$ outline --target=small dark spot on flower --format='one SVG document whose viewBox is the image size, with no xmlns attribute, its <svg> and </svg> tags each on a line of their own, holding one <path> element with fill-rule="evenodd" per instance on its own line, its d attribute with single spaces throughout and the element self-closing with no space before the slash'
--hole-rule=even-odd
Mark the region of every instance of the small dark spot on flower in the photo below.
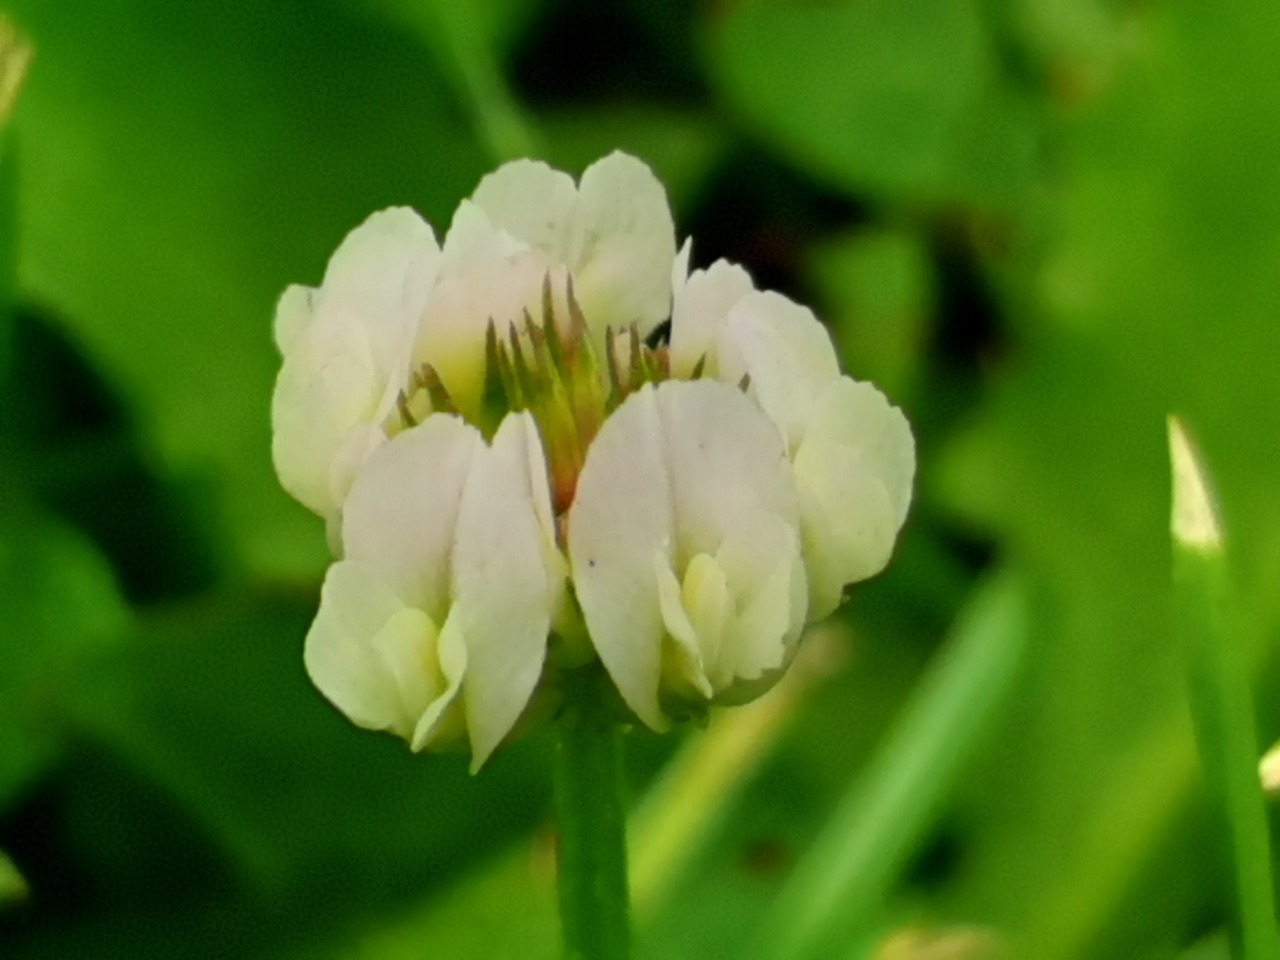
<svg viewBox="0 0 1280 960">
<path fill-rule="evenodd" d="M 588 558 L 588 564 L 589 568 L 594 568 L 596 565 L 596 560 Z"/>
</svg>

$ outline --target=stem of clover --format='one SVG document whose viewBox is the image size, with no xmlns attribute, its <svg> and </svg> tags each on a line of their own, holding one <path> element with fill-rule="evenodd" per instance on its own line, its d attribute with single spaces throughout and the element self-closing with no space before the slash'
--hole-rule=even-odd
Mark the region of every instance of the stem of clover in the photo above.
<svg viewBox="0 0 1280 960">
<path fill-rule="evenodd" d="M 623 800 L 621 728 L 608 709 L 608 700 L 601 692 L 598 671 L 586 669 L 569 678 L 565 706 L 557 723 L 554 769 L 554 794 L 559 840 L 558 884 L 565 960 L 626 960 L 630 955 L 630 917 L 627 872 L 625 810 Z"/>
</svg>

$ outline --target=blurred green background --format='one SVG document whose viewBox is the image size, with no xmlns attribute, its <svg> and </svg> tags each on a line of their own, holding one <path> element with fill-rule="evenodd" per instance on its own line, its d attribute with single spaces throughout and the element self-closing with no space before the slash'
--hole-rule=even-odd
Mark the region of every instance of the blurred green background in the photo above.
<svg viewBox="0 0 1280 960">
<path fill-rule="evenodd" d="M 494 0 L 5 0 L 36 54 L 0 144 L 0 839 L 30 889 L 0 906 L 3 957 L 552 958 L 556 949 L 546 737 L 524 740 L 471 779 L 461 757 L 413 756 L 394 740 L 354 730 L 308 686 L 300 654 L 326 559 L 321 524 L 279 491 L 270 463 L 269 398 L 278 361 L 269 336 L 275 298 L 289 282 L 317 283 L 338 240 L 373 209 L 407 202 L 443 230 L 456 203 L 501 159 L 532 153 L 574 173 L 615 147 L 644 157 L 664 181 L 698 266 L 723 256 L 819 310 L 854 375 L 873 379 L 909 413 L 920 443 L 917 501 L 890 571 L 858 589 L 822 641 L 836 662 L 780 700 L 770 731 L 729 765 L 743 775 L 665 802 L 650 790 L 681 739 L 629 736 L 631 792 L 649 813 L 646 843 L 692 803 L 710 811 L 695 838 L 658 865 L 654 895 L 636 910 L 642 958 L 753 957 L 789 873 L 849 794 L 920 768 L 906 803 L 884 802 L 860 822 L 898 845 L 868 860 L 865 906 L 834 957 L 1222 958 L 1229 897 L 1208 824 L 1184 697 L 1184 659 L 1169 618 L 1167 411 L 1186 416 L 1218 481 L 1243 634 L 1252 649 L 1261 741 L 1280 734 L 1280 55 L 1280 4 L 1262 0 L 831 0 L 827 2 Z M 921 742 L 885 736 L 914 704 L 947 639 L 976 635 L 995 652 L 960 683 L 959 724 L 926 726 Z M 983 616 L 991 592 L 1015 598 L 1026 617 Z M 721 750 L 717 724 L 683 736 L 687 749 Z"/>
</svg>

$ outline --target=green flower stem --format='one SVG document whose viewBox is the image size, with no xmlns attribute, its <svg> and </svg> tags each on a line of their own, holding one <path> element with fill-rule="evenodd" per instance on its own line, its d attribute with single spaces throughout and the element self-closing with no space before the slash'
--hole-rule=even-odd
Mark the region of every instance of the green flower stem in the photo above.
<svg viewBox="0 0 1280 960">
<path fill-rule="evenodd" d="M 554 764 L 554 792 L 559 834 L 559 898 L 566 960 L 626 960 L 630 954 L 630 928 L 626 850 L 625 810 L 623 801 L 621 729 L 607 713 L 605 702 L 594 685 L 582 683 L 570 689 L 567 704 L 558 722 Z"/>
<path fill-rule="evenodd" d="M 1258 770 L 1258 748 L 1245 653 L 1234 619 L 1225 553 L 1209 483 L 1178 422 L 1170 420 L 1170 438 L 1173 467 L 1173 561 L 1175 616 L 1187 651 L 1191 712 L 1207 791 L 1232 875 L 1237 910 L 1232 932 L 1242 960 L 1263 960 L 1280 956 L 1280 940 L 1276 929 L 1270 840 Z"/>
</svg>

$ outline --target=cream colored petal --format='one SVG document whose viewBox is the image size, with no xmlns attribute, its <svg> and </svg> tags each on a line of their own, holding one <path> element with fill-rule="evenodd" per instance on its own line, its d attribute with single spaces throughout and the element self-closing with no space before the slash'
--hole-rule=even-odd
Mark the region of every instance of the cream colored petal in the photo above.
<svg viewBox="0 0 1280 960">
<path fill-rule="evenodd" d="M 341 504 L 334 494 L 331 471 L 335 457 L 351 430 L 363 421 L 370 409 L 373 375 L 369 360 L 357 348 L 335 355 L 318 367 L 310 366 L 304 358 L 286 358 L 277 379 L 272 400 L 272 449 L 273 461 L 283 487 L 303 504 L 322 516 L 335 517 Z"/>
<path fill-rule="evenodd" d="M 594 647 L 626 703 L 643 722 L 657 731 L 668 726 L 658 702 L 664 624 L 654 566 L 655 555 L 672 559 L 674 533 L 671 494 L 657 393 L 648 385 L 632 395 L 608 418 L 588 451 L 569 516 L 568 544 L 576 592 Z"/>
<path fill-rule="evenodd" d="M 874 385 L 842 377 L 824 390 L 813 410 L 808 428 L 809 433 L 857 450 L 867 466 L 883 483 L 893 506 L 897 527 L 905 521 L 912 497 L 915 468 L 915 444 L 909 424 L 900 409 L 892 405 Z"/>
<path fill-rule="evenodd" d="M 754 290 L 750 276 L 741 267 L 720 259 L 708 269 L 695 271 L 684 285 L 677 289 L 673 302 L 670 350 L 672 375 L 679 378 L 689 377 L 699 362 L 705 358 L 704 374 L 735 384 L 740 377 L 744 362 L 737 356 L 726 357 L 723 364 L 728 375 L 720 376 L 722 362 L 719 356 L 722 330 L 732 307 Z M 726 338 L 729 350 L 733 349 L 732 338 Z"/>
<path fill-rule="evenodd" d="M 671 279 L 671 288 L 673 297 L 685 284 L 688 279 L 691 257 L 692 237 L 687 237 L 685 241 L 680 247 L 672 266 Z"/>
<path fill-rule="evenodd" d="M 480 206 L 470 200 L 463 200 L 455 212 L 442 248 L 440 269 L 442 274 L 456 272 L 470 263 L 478 260 L 487 263 L 496 261 L 529 250 L 530 246 L 497 226 Z"/>
<path fill-rule="evenodd" d="M 467 740 L 465 714 L 459 697 L 466 674 L 466 647 L 459 616 L 450 615 L 439 634 L 437 649 L 441 676 L 445 689 L 420 716 L 413 733 L 411 748 L 416 752 L 435 746 L 450 745 Z"/>
<path fill-rule="evenodd" d="M 426 611 L 437 622 L 443 622 L 448 610 L 450 591 L 450 566 L 460 505 L 474 460 L 485 447 L 479 432 L 456 417 L 438 413 L 383 445 L 361 467 L 344 506 L 343 529 L 344 556 L 367 566 L 396 591 L 402 602 Z"/>
<path fill-rule="evenodd" d="M 675 594 L 653 558 L 666 558 L 667 570 L 682 571 L 699 553 L 714 556 L 729 535 L 744 525 L 752 529 L 761 513 L 794 524 L 799 513 L 791 470 L 777 430 L 754 402 L 732 387 L 708 379 L 695 382 L 670 381 L 635 393 L 610 417 L 589 451 L 570 516 L 569 544 L 577 593 L 596 650 L 629 706 L 651 727 L 663 728 L 657 687 L 663 676 L 664 644 L 668 635 L 688 662 L 680 673 L 695 688 L 703 657 L 717 655 L 717 637 L 700 638 L 682 594 Z"/>
<path fill-rule="evenodd" d="M 838 606 L 844 586 L 873 576 L 888 563 L 898 528 L 893 505 L 881 480 L 870 471 L 856 450 L 812 437 L 803 444 L 794 463 L 800 496 L 804 552 L 810 587 L 810 616 L 813 621 L 826 617 Z"/>
<path fill-rule="evenodd" d="M 408 374 L 412 336 L 440 257 L 431 228 L 409 209 L 396 208 L 376 213 L 349 234 L 331 258 L 322 288 L 289 287 L 278 304 L 274 335 L 285 357 L 273 397 L 273 455 L 283 486 L 297 498 L 332 523 L 337 516 L 351 474 L 359 465 L 357 453 L 367 453 L 379 444 L 367 435 L 367 428 L 379 426 Z M 360 438 L 353 438 L 350 431 L 366 428 Z"/>
<path fill-rule="evenodd" d="M 509 732 L 525 708 L 541 676 L 551 619 L 550 572 L 547 568 L 542 532 L 530 493 L 528 439 L 534 427 L 528 413 L 508 416 L 495 435 L 492 446 L 476 455 L 464 492 L 459 515 L 453 565 L 454 612 L 467 645 L 467 675 L 464 687 L 467 723 L 472 745 L 473 770 L 480 767 Z"/>
<path fill-rule="evenodd" d="M 662 650 L 662 683 L 664 687 L 709 699 L 713 697 L 714 691 L 708 678 L 701 649 L 700 638 L 685 606 L 682 587 L 670 565 L 669 558 L 660 553 L 655 555 L 655 573 L 663 622 L 667 631 L 667 641 Z"/>
<path fill-rule="evenodd" d="M 363 329 L 379 368 L 387 371 L 401 364 L 397 353 L 407 348 L 405 329 L 414 326 L 421 312 L 440 261 L 440 251 L 431 228 L 415 211 L 402 206 L 375 212 L 345 238 L 329 262 L 317 304 L 319 310 L 345 312 Z"/>
<path fill-rule="evenodd" d="M 482 179 L 471 200 L 486 213 L 492 223 L 512 236 L 545 254 L 550 261 L 564 262 L 568 228 L 577 200 L 577 190 L 572 178 L 540 161 L 522 159 L 505 164 Z"/>
<path fill-rule="evenodd" d="M 420 715 L 440 691 L 433 689 L 426 662 L 435 660 L 436 627 L 424 613 L 404 606 L 389 587 L 362 564 L 344 561 L 332 565 L 323 585 L 320 608 L 305 641 L 304 660 L 309 676 L 322 694 L 361 728 L 388 730 L 409 739 Z"/>
<path fill-rule="evenodd" d="M 343 504 L 360 470 L 371 455 L 387 442 L 387 437 L 381 426 L 373 422 L 359 422 L 348 431 L 331 459 L 329 472 L 330 496 L 335 504 Z"/>
<path fill-rule="evenodd" d="M 588 322 L 598 339 L 608 325 L 618 330 L 637 322 L 642 337 L 668 316 L 671 299 L 671 275 L 676 253 L 674 227 L 664 188 L 645 164 L 633 157 L 616 152 L 589 166 L 581 179 L 575 222 L 568 240 L 566 263 L 574 275 L 575 291 Z"/>
<path fill-rule="evenodd" d="M 316 289 L 301 285 L 290 285 L 284 292 L 277 303 L 273 327 L 274 340 L 281 353 L 286 355 L 305 333 L 312 319 Z"/>
<path fill-rule="evenodd" d="M 807 595 L 804 568 L 800 553 L 800 538 L 795 526 L 772 514 L 762 513 L 732 529 L 715 556 L 732 586 L 737 602 L 736 614 L 722 648 L 723 653 L 713 668 L 713 676 L 718 690 L 726 690 L 736 683 L 756 680 L 772 671 L 778 671 L 786 662 L 804 626 L 807 607 Z"/>
<path fill-rule="evenodd" d="M 666 461 L 670 472 L 678 556 L 683 563 L 699 552 L 715 555 L 724 537 L 745 519 L 764 511 L 793 522 L 798 516 L 794 478 L 777 430 L 752 400 L 737 389 L 710 379 L 690 382 L 666 381 L 656 389 Z"/>
<path fill-rule="evenodd" d="M 838 364 L 829 334 L 809 309 L 798 305 L 781 295 L 770 291 L 750 294 L 738 302 L 729 313 L 728 334 L 740 353 L 751 379 L 751 391 L 782 432 L 793 453 L 803 438 L 812 409 L 820 393 L 839 376 Z"/>
<path fill-rule="evenodd" d="M 887 563 L 910 504 L 915 465 L 914 443 L 906 418 L 871 385 L 842 378 L 827 389 L 816 406 L 807 435 L 795 457 L 795 471 L 800 494 L 804 551 L 811 589 L 811 620 L 828 615 L 838 604 L 844 586 L 877 574 Z"/>
<path fill-rule="evenodd" d="M 384 305 L 394 308 L 399 302 L 402 282 L 408 270 L 424 253 L 438 255 L 439 249 L 431 226 L 409 207 L 392 207 L 374 213 L 345 237 L 328 262 L 323 283 L 326 294 L 337 300 L 363 305 Z"/>
<path fill-rule="evenodd" d="M 685 567 L 681 590 L 683 606 L 696 632 L 701 660 L 706 663 L 714 664 L 721 660 L 721 649 L 734 612 L 734 597 L 725 571 L 716 558 L 708 554 L 696 554 Z"/>
<path fill-rule="evenodd" d="M 478 206 L 465 200 L 457 211 L 445 242 L 442 264 L 421 321 L 413 353 L 413 363 L 433 365 L 460 410 L 471 417 L 477 414 L 484 381 L 486 332 L 491 319 L 496 323 L 499 335 L 505 337 L 511 323 L 520 320 L 526 307 L 538 307 L 546 265 L 523 244 L 493 225 Z"/>
<path fill-rule="evenodd" d="M 549 471 L 538 429 L 529 414 L 522 414 L 515 417 L 515 422 L 509 429 L 517 432 L 520 446 L 524 452 L 525 468 L 521 478 L 527 483 L 526 491 L 532 504 L 538 525 L 545 566 L 548 578 L 548 597 L 553 620 L 561 613 L 569 574 L 569 564 L 559 545 L 549 480 Z"/>
</svg>

